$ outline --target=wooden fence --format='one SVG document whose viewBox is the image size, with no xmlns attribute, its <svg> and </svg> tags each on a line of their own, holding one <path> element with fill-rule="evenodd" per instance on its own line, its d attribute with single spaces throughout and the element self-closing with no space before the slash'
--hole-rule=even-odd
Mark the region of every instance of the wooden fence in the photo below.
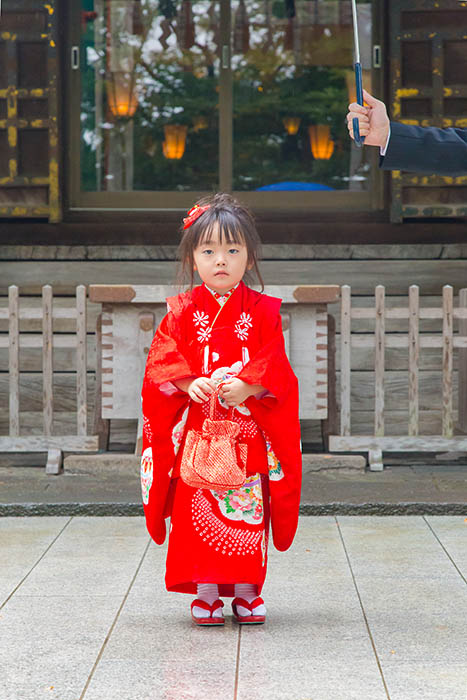
<svg viewBox="0 0 467 700">
<path fill-rule="evenodd" d="M 421 308 L 419 301 L 419 287 L 414 285 L 409 288 L 408 306 L 385 308 L 385 287 L 377 286 L 375 290 L 375 302 L 373 308 L 352 308 L 350 286 L 341 286 L 340 351 L 340 434 L 329 436 L 330 451 L 349 451 L 368 452 L 370 469 L 379 470 L 383 469 L 382 452 L 467 451 L 467 435 L 455 435 L 453 399 L 453 373 L 454 351 L 458 350 L 458 416 L 457 431 L 467 432 L 467 289 L 460 290 L 458 309 L 453 306 L 453 289 L 450 285 L 443 286 L 442 305 L 436 308 Z M 407 391 L 408 403 L 406 435 L 385 435 L 385 348 L 407 348 L 408 356 Z M 374 434 L 351 435 L 352 348 L 372 349 L 374 353 Z M 419 416 L 420 394 L 419 371 L 421 354 L 424 348 L 439 349 L 442 359 L 440 403 L 439 410 L 441 414 L 441 434 L 419 435 Z M 352 320 L 368 320 L 375 324 L 373 333 L 353 333 Z M 420 332 L 420 322 L 425 320 L 442 322 L 440 331 L 433 333 Z M 397 331 L 391 332 L 386 331 L 386 323 L 391 320 L 397 321 Z M 401 330 L 401 323 L 406 323 L 406 331 Z"/>
<path fill-rule="evenodd" d="M 166 313 L 166 297 L 176 292 L 173 288 L 161 285 L 89 285 L 89 297 L 92 303 L 102 303 L 101 337 L 98 332 L 98 354 L 97 367 L 100 372 L 101 394 L 102 399 L 98 398 L 97 405 L 102 401 L 101 417 L 104 421 L 135 418 L 139 420 L 136 444 L 136 453 L 140 453 L 142 432 L 141 403 L 140 393 L 145 364 L 155 329 Z M 323 432 L 325 439 L 334 422 L 334 387 L 328 384 L 328 329 L 331 335 L 329 343 L 333 343 L 333 324 L 328 324 L 327 304 L 336 302 L 339 296 L 339 285 L 274 286 L 265 287 L 265 292 L 283 299 L 282 313 L 285 343 L 292 365 L 300 381 L 300 418 L 325 421 Z M 334 366 L 330 375 L 334 379 Z"/>
<path fill-rule="evenodd" d="M 42 286 L 42 307 L 28 307 L 20 303 L 18 286 L 13 285 L 9 287 L 8 308 L 0 308 L 0 320 L 8 320 L 8 335 L 0 335 L 0 348 L 8 348 L 9 361 L 8 365 L 9 383 L 9 436 L 0 436 L 0 452 L 47 452 L 46 472 L 52 474 L 58 473 L 62 467 L 62 451 L 94 451 L 98 449 L 98 436 L 87 434 L 87 384 L 86 287 L 81 285 L 76 288 L 76 307 L 53 309 L 53 288 L 49 285 Z M 20 422 L 20 349 L 37 348 L 42 350 L 42 388 L 43 424 L 42 435 L 22 433 Z M 76 354 L 76 431 L 71 434 L 54 434 L 54 376 L 53 357 L 55 348 L 72 348 Z M 54 334 L 54 323 L 56 319 L 74 320 L 76 324 L 75 334 L 71 335 Z M 42 324 L 41 334 L 22 332 L 20 327 L 22 321 L 35 321 Z"/>
</svg>

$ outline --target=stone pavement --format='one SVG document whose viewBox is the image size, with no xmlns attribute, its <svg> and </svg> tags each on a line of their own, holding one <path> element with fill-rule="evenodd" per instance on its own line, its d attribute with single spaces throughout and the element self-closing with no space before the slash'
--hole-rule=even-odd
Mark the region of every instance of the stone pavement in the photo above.
<svg viewBox="0 0 467 700">
<path fill-rule="evenodd" d="M 190 596 L 165 592 L 163 581 L 165 549 L 150 542 L 142 517 L 0 517 L 0 700 L 283 700 L 467 700 L 467 523 L 463 516 L 340 516 L 302 517 L 295 542 L 289 551 L 281 554 L 270 547 L 269 573 L 263 593 L 268 606 L 268 621 L 263 627 L 238 628 L 228 614 L 225 629 L 200 629 L 193 626 L 189 616 Z"/>
</svg>

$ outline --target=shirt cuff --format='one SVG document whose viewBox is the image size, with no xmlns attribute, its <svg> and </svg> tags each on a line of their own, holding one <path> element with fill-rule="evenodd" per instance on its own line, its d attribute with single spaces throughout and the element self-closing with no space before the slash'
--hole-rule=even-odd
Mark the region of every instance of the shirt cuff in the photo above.
<svg viewBox="0 0 467 700">
<path fill-rule="evenodd" d="M 388 146 L 391 134 L 391 130 L 389 125 L 388 136 L 384 148 L 380 147 L 380 155 L 384 157 L 386 153 Z"/>
</svg>

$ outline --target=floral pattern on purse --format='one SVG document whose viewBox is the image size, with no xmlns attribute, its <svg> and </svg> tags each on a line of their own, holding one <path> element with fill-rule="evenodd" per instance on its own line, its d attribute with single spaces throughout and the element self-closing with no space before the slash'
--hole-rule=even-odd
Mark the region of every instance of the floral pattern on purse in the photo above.
<svg viewBox="0 0 467 700">
<path fill-rule="evenodd" d="M 193 429 L 188 432 L 181 460 L 180 475 L 183 481 L 188 485 L 195 488 L 214 489 L 222 490 L 226 489 L 239 488 L 245 483 L 246 477 L 247 444 L 237 442 L 240 430 L 239 424 L 231 420 L 234 408 L 230 406 L 226 420 L 214 420 L 214 411 L 219 393 L 220 385 L 210 396 L 210 416 L 204 420 L 201 432 Z"/>
</svg>

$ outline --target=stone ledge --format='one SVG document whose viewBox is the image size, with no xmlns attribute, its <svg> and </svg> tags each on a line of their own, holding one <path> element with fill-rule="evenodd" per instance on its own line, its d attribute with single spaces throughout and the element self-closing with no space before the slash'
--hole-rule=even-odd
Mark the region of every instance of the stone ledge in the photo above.
<svg viewBox="0 0 467 700">
<path fill-rule="evenodd" d="M 365 471 L 366 465 L 366 460 L 364 456 L 360 455 L 330 454 L 328 453 L 308 453 L 303 455 L 303 469 L 304 473 L 311 472 L 316 472 L 326 470 L 340 470 Z"/>
<path fill-rule="evenodd" d="M 335 502 L 333 503 L 301 503 L 300 508 L 300 515 L 307 516 L 352 515 L 377 515 L 381 516 L 404 515 L 465 515 L 466 503 L 436 503 L 416 502 L 396 503 L 379 502 L 355 504 Z M 143 516 L 143 506 L 139 503 L 108 503 L 40 503 L 0 504 L 0 517 L 55 516 L 94 516 L 98 517 L 113 516 Z"/>
<path fill-rule="evenodd" d="M 104 472 L 116 472 L 126 474 L 138 473 L 140 466 L 140 457 L 130 453 L 105 452 L 97 454 L 75 454 L 65 457 L 63 465 L 66 472 L 75 473 L 95 474 L 100 471 Z"/>
<path fill-rule="evenodd" d="M 130 453 L 112 453 L 107 452 L 98 454 L 73 454 L 64 458 L 64 470 L 70 473 L 95 473 L 99 471 L 116 472 L 126 474 L 139 473 L 140 458 Z M 350 455 L 319 453 L 304 453 L 303 458 L 303 473 L 316 472 L 327 470 L 338 470 L 365 471 L 366 465 L 366 458 L 360 455 Z"/>
</svg>

